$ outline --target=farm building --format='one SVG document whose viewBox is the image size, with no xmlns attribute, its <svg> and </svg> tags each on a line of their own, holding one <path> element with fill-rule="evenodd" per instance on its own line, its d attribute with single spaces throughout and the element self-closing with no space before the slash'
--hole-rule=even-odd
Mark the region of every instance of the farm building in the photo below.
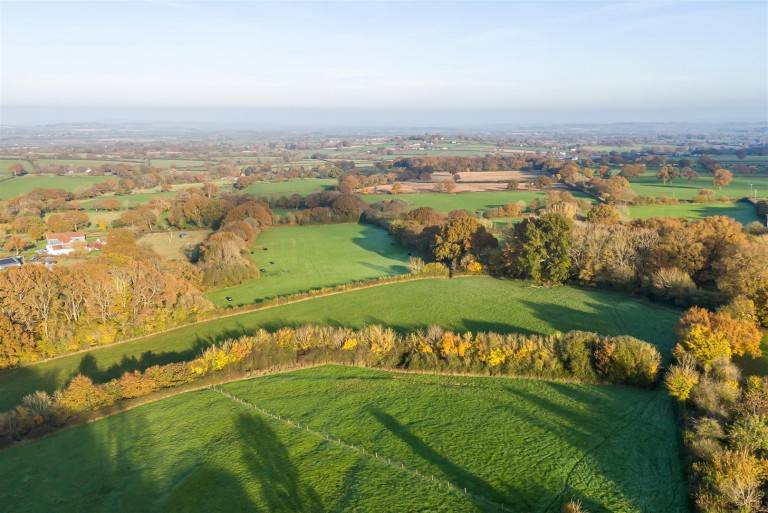
<svg viewBox="0 0 768 513">
<path fill-rule="evenodd" d="M 23 260 L 19 257 L 4 257 L 0 259 L 0 272 L 8 268 L 15 267 L 21 267 L 23 264 Z"/>
<path fill-rule="evenodd" d="M 85 243 L 85 232 L 66 232 L 64 233 L 51 233 L 47 235 L 47 239 L 46 250 L 48 254 L 53 256 L 68 255 L 74 250 L 78 242 Z"/>
</svg>

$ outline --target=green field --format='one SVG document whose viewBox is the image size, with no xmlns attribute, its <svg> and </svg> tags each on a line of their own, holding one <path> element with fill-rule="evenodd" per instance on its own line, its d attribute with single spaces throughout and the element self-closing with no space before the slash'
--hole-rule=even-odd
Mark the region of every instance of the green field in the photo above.
<svg viewBox="0 0 768 513">
<path fill-rule="evenodd" d="M 631 218 L 638 218 L 645 219 L 653 217 L 679 217 L 694 220 L 702 219 L 711 216 L 729 216 L 744 224 L 759 220 L 754 206 L 746 202 L 727 202 L 725 203 L 683 203 L 672 205 L 662 205 L 634 206 L 628 207 Z"/>
<path fill-rule="evenodd" d="M 124 343 L 64 357 L 38 364 L 0 372 L 0 412 L 13 407 L 25 395 L 37 389 L 50 391 L 65 384 L 73 375 L 82 372 L 101 382 L 118 376 L 124 372 L 164 363 L 189 360 L 197 356 L 203 348 L 219 341 L 261 328 L 272 330 L 285 326 L 298 326 L 309 323 L 354 327 L 375 324 L 387 325 L 401 332 L 417 330 L 435 324 L 457 331 L 548 333 L 556 331 L 584 330 L 609 335 L 629 334 L 657 345 L 667 359 L 674 342 L 672 329 L 681 314 L 680 310 L 654 304 L 621 293 L 601 290 L 583 290 L 570 287 L 538 288 L 526 282 L 474 277 L 397 283 L 328 296 L 202 323 Z"/>
<path fill-rule="evenodd" d="M 543 203 L 546 193 L 541 191 L 527 191 L 503 192 L 478 192 L 451 194 L 434 193 L 386 195 L 381 194 L 360 196 L 363 200 L 370 204 L 385 200 L 398 199 L 410 201 L 409 209 L 428 206 L 433 208 L 439 212 L 447 212 L 458 209 L 466 209 L 471 211 L 480 212 L 509 203 L 514 203 L 522 199 L 528 206 L 533 199 L 538 199 Z M 574 197 L 581 199 L 592 199 L 588 196 L 578 191 L 572 191 Z"/>
<path fill-rule="evenodd" d="M 9 175 L 8 171 L 13 164 L 20 164 L 30 174 L 33 170 L 31 164 L 25 160 L 12 159 L 4 158 L 0 158 L 0 177 L 5 178 L 11 175 Z"/>
<path fill-rule="evenodd" d="M 29 192 L 35 188 L 59 188 L 71 192 L 81 189 L 86 189 L 92 185 L 106 180 L 112 177 L 107 176 L 90 176 L 79 174 L 81 175 L 67 175 L 63 176 L 45 175 L 38 176 L 34 175 L 27 175 L 0 182 L 0 199 L 6 199 L 15 197 Z"/>
<path fill-rule="evenodd" d="M 122 210 L 128 210 L 139 206 L 157 198 L 172 198 L 176 195 L 175 191 L 162 192 L 161 190 L 154 192 L 142 192 L 126 195 L 104 195 L 91 199 L 80 201 L 86 209 L 92 209 L 94 205 L 106 200 L 116 200 L 120 202 Z"/>
<path fill-rule="evenodd" d="M 74 168 L 79 167 L 98 167 L 107 164 L 126 164 L 132 166 L 139 166 L 144 164 L 144 160 L 114 160 L 84 159 L 37 159 L 35 162 L 39 164 L 54 165 L 66 166 Z"/>
<path fill-rule="evenodd" d="M 630 180 L 631 188 L 640 195 L 657 197 L 663 195 L 683 200 L 690 200 L 699 193 L 700 189 L 709 189 L 715 191 L 715 197 L 726 196 L 734 200 L 755 195 L 753 191 L 757 189 L 757 197 L 768 197 L 768 175 L 746 177 L 736 176 L 729 186 L 719 189 L 711 184 L 712 176 L 701 173 L 701 176 L 690 183 L 682 178 L 671 183 L 664 184 L 656 178 L 655 171 Z"/>
<path fill-rule="evenodd" d="M 207 163 L 211 163 L 210 161 L 198 160 L 172 159 L 156 159 L 152 158 L 150 162 L 153 167 L 170 168 L 173 166 L 180 170 L 204 170 Z"/>
<path fill-rule="evenodd" d="M 366 369 L 326 366 L 227 384 L 222 389 L 260 408 L 261 412 L 210 389 L 186 393 L 3 451 L 0 461 L 0 475 L 6 476 L 0 499 L 7 512 L 70 511 L 267 511 L 271 512 L 376 511 L 488 512 L 501 511 L 558 512 L 565 501 L 578 498 L 591 513 L 610 512 L 676 513 L 688 511 L 683 467 L 671 400 L 661 391 L 649 392 L 636 389 L 518 379 L 405 375 Z"/>
<path fill-rule="evenodd" d="M 301 179 L 281 182 L 261 182 L 255 183 L 245 188 L 242 192 L 258 195 L 274 196 L 289 196 L 293 194 L 307 195 L 333 189 L 338 182 L 334 179 Z"/>
<path fill-rule="evenodd" d="M 398 245 L 387 231 L 373 226 L 360 224 L 339 224 L 335 225 L 283 227 L 274 227 L 260 234 L 253 249 L 253 259 L 259 269 L 266 269 L 259 278 L 237 286 L 218 290 L 207 295 L 218 306 L 247 304 L 261 299 L 383 276 L 408 273 L 408 253 L 402 246 Z M 226 300 L 228 296 L 234 298 L 231 303 Z"/>
<path fill-rule="evenodd" d="M 188 260 L 186 250 L 192 250 L 211 234 L 211 230 L 176 230 L 159 233 L 148 233 L 140 236 L 136 243 L 141 244 L 148 244 L 153 251 L 168 259 Z M 179 236 L 183 233 L 187 235 L 184 237 Z"/>
</svg>

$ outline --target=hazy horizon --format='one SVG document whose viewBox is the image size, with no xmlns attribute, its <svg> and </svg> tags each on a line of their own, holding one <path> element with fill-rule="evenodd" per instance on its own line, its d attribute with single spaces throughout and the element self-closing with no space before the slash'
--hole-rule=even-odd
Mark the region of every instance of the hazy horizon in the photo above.
<svg viewBox="0 0 768 513">
<path fill-rule="evenodd" d="M 768 121 L 768 2 L 488 2 L 484 3 L 378 2 L 351 3 L 331 2 L 20 2 L 3 0 L 0 21 L 0 124 L 11 125 L 103 122 L 237 123 L 258 126 L 375 126 L 398 125 L 439 126 L 541 123 L 687 122 Z"/>
</svg>

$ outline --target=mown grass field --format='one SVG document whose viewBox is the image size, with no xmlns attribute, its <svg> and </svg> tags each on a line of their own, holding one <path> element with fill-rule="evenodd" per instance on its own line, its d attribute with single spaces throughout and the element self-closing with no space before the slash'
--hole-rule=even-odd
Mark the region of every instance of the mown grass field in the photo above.
<svg viewBox="0 0 768 513">
<path fill-rule="evenodd" d="M 0 452 L 0 474 L 6 477 L 0 500 L 7 512 L 33 511 L 253 511 L 292 512 L 309 511 L 559 512 L 563 502 L 577 498 L 591 513 L 608 512 L 674 513 L 687 511 L 686 489 L 671 401 L 661 389 L 653 392 L 627 388 L 514 379 L 408 375 L 363 369 L 326 366 L 227 384 L 222 389 L 272 414 L 301 423 L 301 428 L 258 411 L 211 390 L 186 393 Z"/>
<path fill-rule="evenodd" d="M 163 233 L 148 233 L 141 236 L 137 241 L 138 244 L 148 244 L 153 251 L 168 259 L 189 260 L 185 251 L 193 248 L 201 243 L 212 232 L 209 230 L 175 230 Z M 182 233 L 186 234 L 186 237 L 180 237 Z"/>
<path fill-rule="evenodd" d="M 762 175 L 756 175 L 748 177 L 736 176 L 729 185 L 720 189 L 712 185 L 712 174 L 699 173 L 701 176 L 690 183 L 683 179 L 675 180 L 674 182 L 665 184 L 658 180 L 655 175 L 656 171 L 652 171 L 638 178 L 630 179 L 631 188 L 640 195 L 657 197 L 663 195 L 683 200 L 690 200 L 699 193 L 700 189 L 709 189 L 714 191 L 716 199 L 724 195 L 733 200 L 748 197 L 752 197 L 754 189 L 757 189 L 757 196 L 761 198 L 768 197 L 768 176 Z"/>
<path fill-rule="evenodd" d="M 27 193 L 36 188 L 59 188 L 71 192 L 81 188 L 86 189 L 92 185 L 106 180 L 112 177 L 108 176 L 67 175 L 63 176 L 45 175 L 38 176 L 31 175 L 25 175 L 0 182 L 0 199 L 12 198 Z"/>
<path fill-rule="evenodd" d="M 759 220 L 754 206 L 746 202 L 727 202 L 717 203 L 683 203 L 672 205 L 655 205 L 627 207 L 631 218 L 647 219 L 653 217 L 679 217 L 694 220 L 702 219 L 711 216 L 729 216 L 744 224 Z"/>
<path fill-rule="evenodd" d="M 338 182 L 334 179 L 300 179 L 281 182 L 263 182 L 255 183 L 242 190 L 242 192 L 258 195 L 262 195 L 269 196 L 273 195 L 278 196 L 289 196 L 293 194 L 299 194 L 303 196 L 332 189 Z"/>
<path fill-rule="evenodd" d="M 385 195 L 380 194 L 363 195 L 359 196 L 369 204 L 379 202 L 383 200 L 400 199 L 410 201 L 409 209 L 425 206 L 429 206 L 440 212 L 447 212 L 458 209 L 465 209 L 477 212 L 483 212 L 491 208 L 502 206 L 508 203 L 514 203 L 522 199 L 528 206 L 533 199 L 538 199 L 543 203 L 546 193 L 542 191 L 516 191 L 512 192 L 481 192 L 452 194 L 436 193 Z M 586 195 L 577 191 L 571 191 L 575 198 L 592 199 Z"/>
<path fill-rule="evenodd" d="M 169 168 L 173 166 L 180 170 L 204 170 L 206 165 L 210 161 L 198 160 L 172 159 L 153 159 L 151 161 L 151 165 L 156 167 Z"/>
<path fill-rule="evenodd" d="M 333 225 L 282 227 L 274 227 L 260 234 L 253 249 L 253 259 L 258 268 L 267 270 L 258 278 L 237 286 L 218 290 L 207 295 L 217 306 L 248 304 L 260 299 L 383 276 L 408 273 L 408 254 L 406 249 L 399 245 L 386 230 L 363 224 L 339 224 Z M 226 297 L 233 297 L 233 302 L 227 302 Z"/>
<path fill-rule="evenodd" d="M 486 331 L 548 334 L 557 331 L 584 330 L 609 335 L 628 334 L 655 344 L 667 360 L 674 342 L 672 328 L 683 311 L 633 298 L 623 293 L 600 290 L 585 290 L 564 286 L 552 288 L 533 287 L 527 282 L 479 277 L 403 282 L 343 293 L 214 320 L 139 339 L 60 358 L 38 364 L 0 372 L 0 411 L 12 408 L 23 396 L 36 390 L 51 391 L 63 385 L 79 371 L 99 381 L 105 381 L 126 372 L 158 364 L 190 360 L 211 344 L 262 328 L 272 330 L 285 326 L 298 326 L 309 323 L 353 327 L 375 324 L 387 325 L 401 332 L 423 329 L 433 324 L 457 331 Z"/>
<path fill-rule="evenodd" d="M 15 164 L 19 164 L 30 174 L 33 170 L 31 164 L 25 160 L 12 159 L 6 158 L 0 158 L 0 176 L 3 178 L 10 176 L 8 172 L 11 166 Z"/>
</svg>

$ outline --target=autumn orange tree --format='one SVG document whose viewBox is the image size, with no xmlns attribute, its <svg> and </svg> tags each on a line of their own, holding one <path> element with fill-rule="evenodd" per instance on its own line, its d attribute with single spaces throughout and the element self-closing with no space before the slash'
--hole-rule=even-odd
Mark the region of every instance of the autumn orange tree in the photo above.
<svg viewBox="0 0 768 513">
<path fill-rule="evenodd" d="M 24 250 L 28 248 L 33 247 L 33 242 L 25 237 L 18 235 L 12 235 L 7 238 L 3 247 L 4 250 L 14 252 L 17 256 Z"/>
<path fill-rule="evenodd" d="M 724 186 L 728 186 L 731 182 L 733 178 L 733 174 L 729 171 L 725 169 L 720 168 L 715 170 L 713 174 L 712 184 L 720 189 Z"/>
<path fill-rule="evenodd" d="M 441 226 L 435 237 L 432 252 L 437 261 L 450 261 L 454 263 L 470 252 L 477 254 L 485 248 L 495 247 L 498 242 L 476 218 L 461 217 L 453 219 Z"/>
<path fill-rule="evenodd" d="M 756 319 L 753 306 L 751 311 L 746 318 L 736 318 L 726 309 L 714 312 L 698 307 L 691 307 L 680 319 L 675 329 L 678 343 L 675 349 L 675 355 L 681 357 L 683 353 L 691 353 L 698 363 L 704 366 L 710 366 L 719 358 L 729 359 L 733 355 L 740 355 L 749 354 L 754 357 L 761 356 L 760 344 L 762 336 L 756 325 Z"/>
</svg>

